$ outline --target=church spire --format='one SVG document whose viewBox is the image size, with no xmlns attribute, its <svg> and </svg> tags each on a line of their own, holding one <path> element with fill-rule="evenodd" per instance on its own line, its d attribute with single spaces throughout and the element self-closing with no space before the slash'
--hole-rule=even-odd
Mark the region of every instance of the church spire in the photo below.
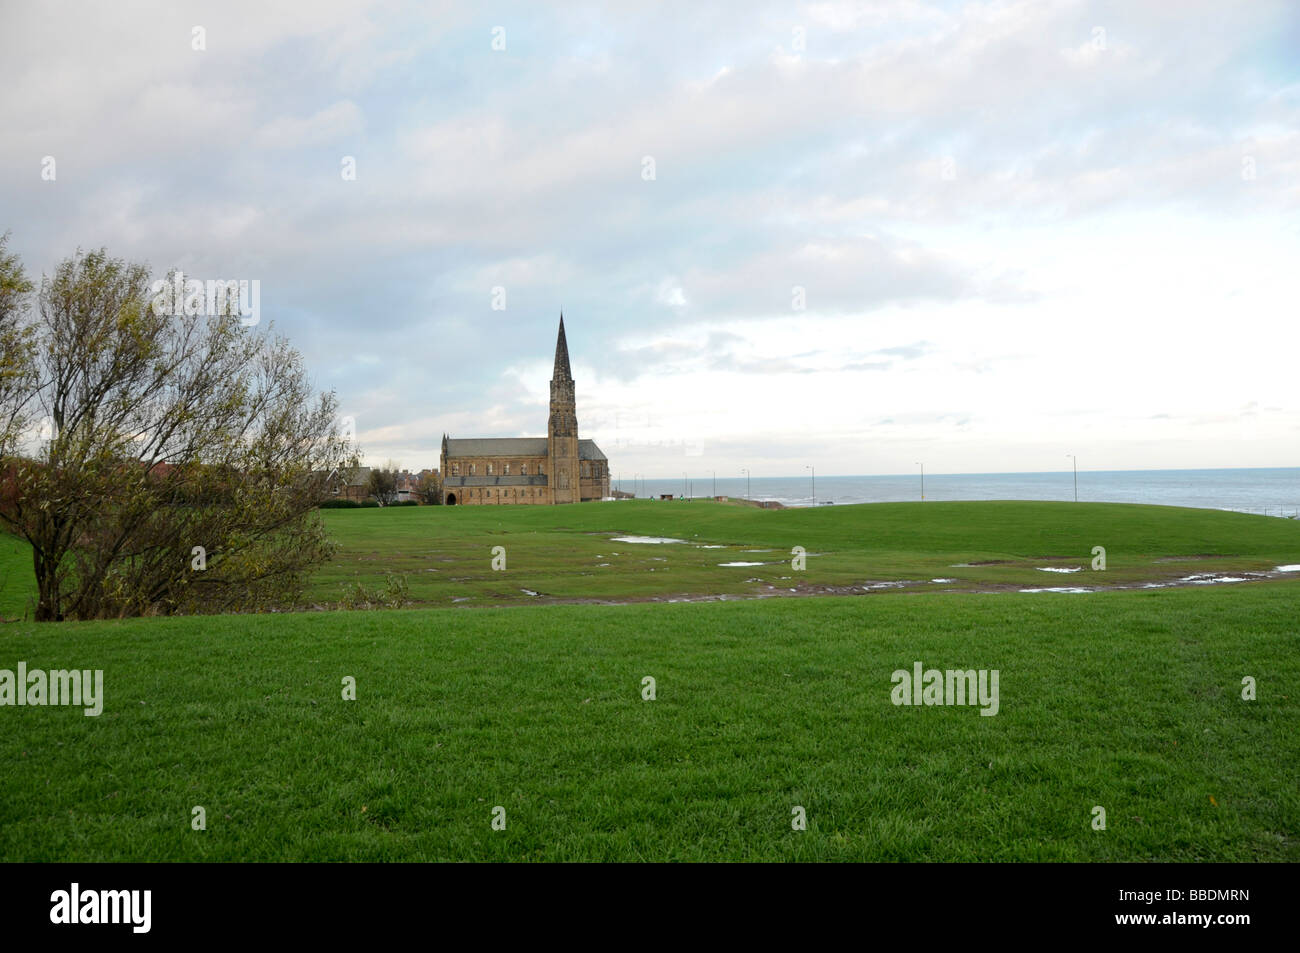
<svg viewBox="0 0 1300 953">
<path fill-rule="evenodd" d="M 561 311 L 555 356 L 553 376 L 553 381 L 572 381 L 569 358 L 563 320 L 563 316 Z"/>
</svg>

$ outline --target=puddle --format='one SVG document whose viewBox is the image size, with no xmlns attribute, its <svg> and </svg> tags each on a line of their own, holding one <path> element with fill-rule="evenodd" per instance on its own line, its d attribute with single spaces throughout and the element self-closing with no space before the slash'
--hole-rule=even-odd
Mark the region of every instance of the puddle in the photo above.
<svg viewBox="0 0 1300 953">
<path fill-rule="evenodd" d="M 1081 571 L 1081 567 L 1074 567 L 1070 568 L 1060 567 L 1035 567 L 1040 571 L 1060 573 L 1073 573 Z"/>
<path fill-rule="evenodd" d="M 957 582 L 955 579 L 945 578 L 935 578 L 930 581 L 933 583 L 945 584 Z"/>
<path fill-rule="evenodd" d="M 1089 593 L 1095 591 L 1091 589 L 1075 587 L 1051 587 L 1047 588 L 1036 588 L 1020 589 L 1019 592 L 1026 593 L 1040 593 L 1044 592 L 1061 593 Z"/>
<path fill-rule="evenodd" d="M 737 561 L 735 562 L 731 562 L 719 564 L 717 565 L 724 567 L 750 567 L 763 565 L 763 562 L 755 562 Z"/>
<path fill-rule="evenodd" d="M 719 549 L 726 548 L 725 544 L 697 544 L 696 548 L 713 549 Z"/>
<path fill-rule="evenodd" d="M 1275 571 L 1280 572 L 1300 572 L 1300 564 L 1290 564 L 1276 567 Z"/>
<path fill-rule="evenodd" d="M 525 588 L 521 588 L 520 591 L 534 597 L 539 595 L 539 593 Z"/>
<path fill-rule="evenodd" d="M 621 536 L 612 538 L 613 541 L 642 544 L 654 544 L 685 543 L 687 540 L 673 538 L 649 536 Z"/>
</svg>

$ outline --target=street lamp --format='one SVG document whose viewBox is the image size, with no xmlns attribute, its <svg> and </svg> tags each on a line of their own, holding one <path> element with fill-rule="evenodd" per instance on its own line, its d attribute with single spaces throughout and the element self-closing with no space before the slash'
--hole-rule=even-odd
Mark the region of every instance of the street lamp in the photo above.
<svg viewBox="0 0 1300 953">
<path fill-rule="evenodd" d="M 811 480 L 812 504 L 816 506 L 815 491 L 815 467 L 811 465 L 805 465 L 805 468 L 811 469 Z"/>
<path fill-rule="evenodd" d="M 923 462 L 917 462 L 921 469 L 921 499 L 923 502 L 925 498 L 924 489 L 924 466 Z"/>
<path fill-rule="evenodd" d="M 683 472 L 683 497 L 685 498 L 687 495 L 687 488 L 688 474 L 685 472 Z"/>
<path fill-rule="evenodd" d="M 717 495 L 716 490 L 716 469 L 712 473 L 712 482 L 713 490 L 712 494 L 715 499 Z"/>
<path fill-rule="evenodd" d="M 746 497 L 747 501 L 750 497 L 750 471 L 746 468 L 741 468 L 741 472 L 745 473 L 747 482 Z"/>
<path fill-rule="evenodd" d="M 1074 482 L 1074 498 L 1075 502 L 1078 502 L 1077 480 L 1077 456 L 1072 454 L 1065 454 L 1073 460 Z"/>
<path fill-rule="evenodd" d="M 634 473 L 633 482 L 633 496 L 635 499 L 638 495 L 638 491 L 637 482 L 640 475 L 639 473 Z"/>
</svg>

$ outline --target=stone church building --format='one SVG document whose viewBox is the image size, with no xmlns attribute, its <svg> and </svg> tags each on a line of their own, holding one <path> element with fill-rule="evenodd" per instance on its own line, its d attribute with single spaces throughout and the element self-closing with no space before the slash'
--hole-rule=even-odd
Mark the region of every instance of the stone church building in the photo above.
<svg viewBox="0 0 1300 953">
<path fill-rule="evenodd" d="M 561 314 L 550 391 L 550 414 L 546 438 L 481 438 L 453 439 L 444 434 L 441 451 L 442 494 L 445 505 L 554 504 L 601 499 L 610 496 L 608 460 L 592 439 L 578 439 L 574 383 L 571 374 L 563 318 Z"/>
</svg>

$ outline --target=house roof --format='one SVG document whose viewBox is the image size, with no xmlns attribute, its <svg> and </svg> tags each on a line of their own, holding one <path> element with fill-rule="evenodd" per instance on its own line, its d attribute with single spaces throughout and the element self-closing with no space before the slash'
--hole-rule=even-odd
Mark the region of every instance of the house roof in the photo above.
<svg viewBox="0 0 1300 953">
<path fill-rule="evenodd" d="M 368 483 L 371 471 L 371 467 L 361 467 L 351 468 L 345 467 L 340 471 L 347 484 L 353 486 L 364 485 Z"/>
</svg>

